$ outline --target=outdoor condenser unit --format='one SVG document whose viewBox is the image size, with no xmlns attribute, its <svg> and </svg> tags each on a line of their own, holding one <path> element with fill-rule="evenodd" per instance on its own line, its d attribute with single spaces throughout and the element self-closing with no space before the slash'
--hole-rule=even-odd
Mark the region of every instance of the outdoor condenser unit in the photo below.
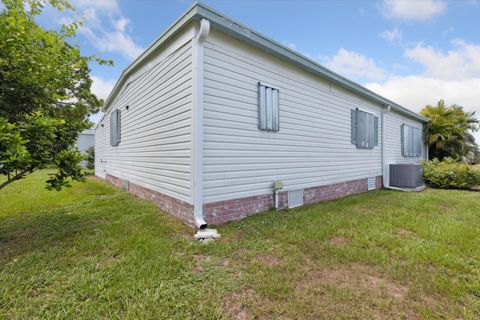
<svg viewBox="0 0 480 320">
<path fill-rule="evenodd" d="M 389 176 L 390 186 L 394 187 L 407 188 L 416 188 L 420 187 L 424 185 L 423 176 L 423 166 L 418 164 L 389 164 Z"/>
</svg>

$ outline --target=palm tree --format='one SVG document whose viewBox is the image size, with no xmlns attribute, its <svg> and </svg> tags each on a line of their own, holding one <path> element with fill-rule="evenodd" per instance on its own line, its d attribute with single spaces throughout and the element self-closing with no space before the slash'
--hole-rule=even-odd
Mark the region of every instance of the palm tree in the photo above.
<svg viewBox="0 0 480 320">
<path fill-rule="evenodd" d="M 448 156 L 458 160 L 467 160 L 472 161 L 479 156 L 479 148 L 472 133 L 479 130 L 480 121 L 475 116 L 475 112 L 465 112 L 461 106 L 455 105 L 447 107 L 444 101 L 440 100 L 436 106 L 428 105 L 422 109 L 420 113 L 424 116 L 429 119 L 428 133 L 429 155 L 430 159 L 437 158 L 441 160 Z"/>
</svg>

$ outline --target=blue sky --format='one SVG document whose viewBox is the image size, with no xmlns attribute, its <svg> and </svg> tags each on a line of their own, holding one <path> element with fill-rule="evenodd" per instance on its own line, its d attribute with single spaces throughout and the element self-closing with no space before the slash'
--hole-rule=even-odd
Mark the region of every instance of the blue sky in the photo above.
<svg viewBox="0 0 480 320">
<path fill-rule="evenodd" d="M 480 7 L 480 0 L 443 0 L 299 1 L 232 1 L 206 0 L 204 3 L 250 27 L 302 53 L 341 74 L 417 112 L 427 103 L 435 104 L 441 97 L 449 104 L 460 104 L 470 111 L 480 110 Z M 84 54 L 94 54 L 115 60 L 115 67 L 91 66 L 94 79 L 94 90 L 102 99 L 106 97 L 124 68 L 163 31 L 191 5 L 193 1 L 115 0 L 73 0 L 77 12 L 58 14 L 48 10 L 41 19 L 42 24 L 53 27 L 60 22 L 68 22 L 73 18 L 84 16 L 85 23 L 77 38 Z"/>
</svg>

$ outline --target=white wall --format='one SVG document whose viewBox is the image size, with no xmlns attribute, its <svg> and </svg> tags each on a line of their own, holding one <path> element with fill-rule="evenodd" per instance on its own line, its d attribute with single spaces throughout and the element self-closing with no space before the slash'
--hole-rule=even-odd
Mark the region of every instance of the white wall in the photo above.
<svg viewBox="0 0 480 320">
<path fill-rule="evenodd" d="M 273 180 L 284 180 L 286 191 L 382 175 L 381 153 L 382 124 L 379 120 L 379 145 L 373 149 L 358 149 L 351 142 L 351 109 L 357 108 L 373 113 L 381 119 L 382 106 L 250 46 L 212 30 L 205 44 L 204 63 L 204 170 L 203 191 L 205 203 L 270 193 Z M 128 78 L 95 133 L 96 175 L 102 177 L 107 173 L 193 204 L 191 184 L 193 89 L 192 51 L 191 42 L 194 28 L 189 28 L 147 61 Z M 258 98 L 257 85 L 260 80 L 274 86 L 280 90 L 280 132 L 267 132 L 258 130 Z M 400 150 L 400 124 L 405 123 L 422 126 L 417 122 L 392 111 L 386 115 L 386 161 L 411 162 L 420 159 L 402 158 Z M 120 146 L 110 147 L 109 134 L 110 111 L 119 108 L 123 114 Z"/>
<path fill-rule="evenodd" d="M 381 143 L 372 150 L 358 149 L 351 142 L 351 109 L 358 108 L 374 113 L 380 118 L 381 106 L 348 91 L 263 52 L 213 30 L 205 46 L 205 92 L 204 133 L 204 199 L 205 203 L 255 195 L 270 193 L 273 180 L 280 179 L 285 182 L 285 190 L 289 190 L 329 184 L 381 175 Z M 266 132 L 258 130 L 258 111 L 257 84 L 260 80 L 278 88 L 280 92 L 280 132 Z"/>
<path fill-rule="evenodd" d="M 94 132 L 90 130 L 87 130 L 92 132 L 81 132 L 78 136 L 76 143 L 76 145 L 79 150 L 82 154 L 90 147 L 94 147 Z"/>
<path fill-rule="evenodd" d="M 387 186 L 389 182 L 389 176 L 388 172 L 389 164 L 402 163 L 418 163 L 427 158 L 427 153 L 426 144 L 422 144 L 422 152 L 420 157 L 405 157 L 402 155 L 401 144 L 401 127 L 403 124 L 423 130 L 422 123 L 407 117 L 393 110 L 384 115 L 385 127 L 385 169 L 384 182 Z"/>
<path fill-rule="evenodd" d="M 191 30 L 164 46 L 158 53 L 128 79 L 119 94 L 96 130 L 95 146 L 96 150 L 96 175 L 104 178 L 106 173 L 184 201 L 192 204 L 190 187 L 191 167 L 192 94 L 192 61 Z M 117 146 L 110 146 L 110 112 L 115 109 L 121 109 L 121 143 Z M 130 110 L 125 110 L 128 104 Z"/>
</svg>

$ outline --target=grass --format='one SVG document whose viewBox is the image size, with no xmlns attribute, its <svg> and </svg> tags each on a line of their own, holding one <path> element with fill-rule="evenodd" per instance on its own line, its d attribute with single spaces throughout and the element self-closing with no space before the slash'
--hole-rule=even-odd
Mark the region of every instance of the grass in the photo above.
<svg viewBox="0 0 480 320">
<path fill-rule="evenodd" d="M 42 171 L 11 185 L 0 192 L 0 318 L 17 319 L 36 318 L 40 319 L 63 318 L 91 319 L 104 318 L 198 319 L 303 318 L 309 319 L 354 318 L 457 318 L 474 319 L 480 317 L 480 193 L 448 190 L 428 190 L 422 193 L 403 193 L 391 191 L 379 191 L 279 213 L 271 212 L 217 227 L 223 238 L 212 244 L 202 245 L 192 240 L 193 230 L 160 212 L 157 207 L 94 179 L 59 192 L 44 190 L 47 171 Z"/>
</svg>

